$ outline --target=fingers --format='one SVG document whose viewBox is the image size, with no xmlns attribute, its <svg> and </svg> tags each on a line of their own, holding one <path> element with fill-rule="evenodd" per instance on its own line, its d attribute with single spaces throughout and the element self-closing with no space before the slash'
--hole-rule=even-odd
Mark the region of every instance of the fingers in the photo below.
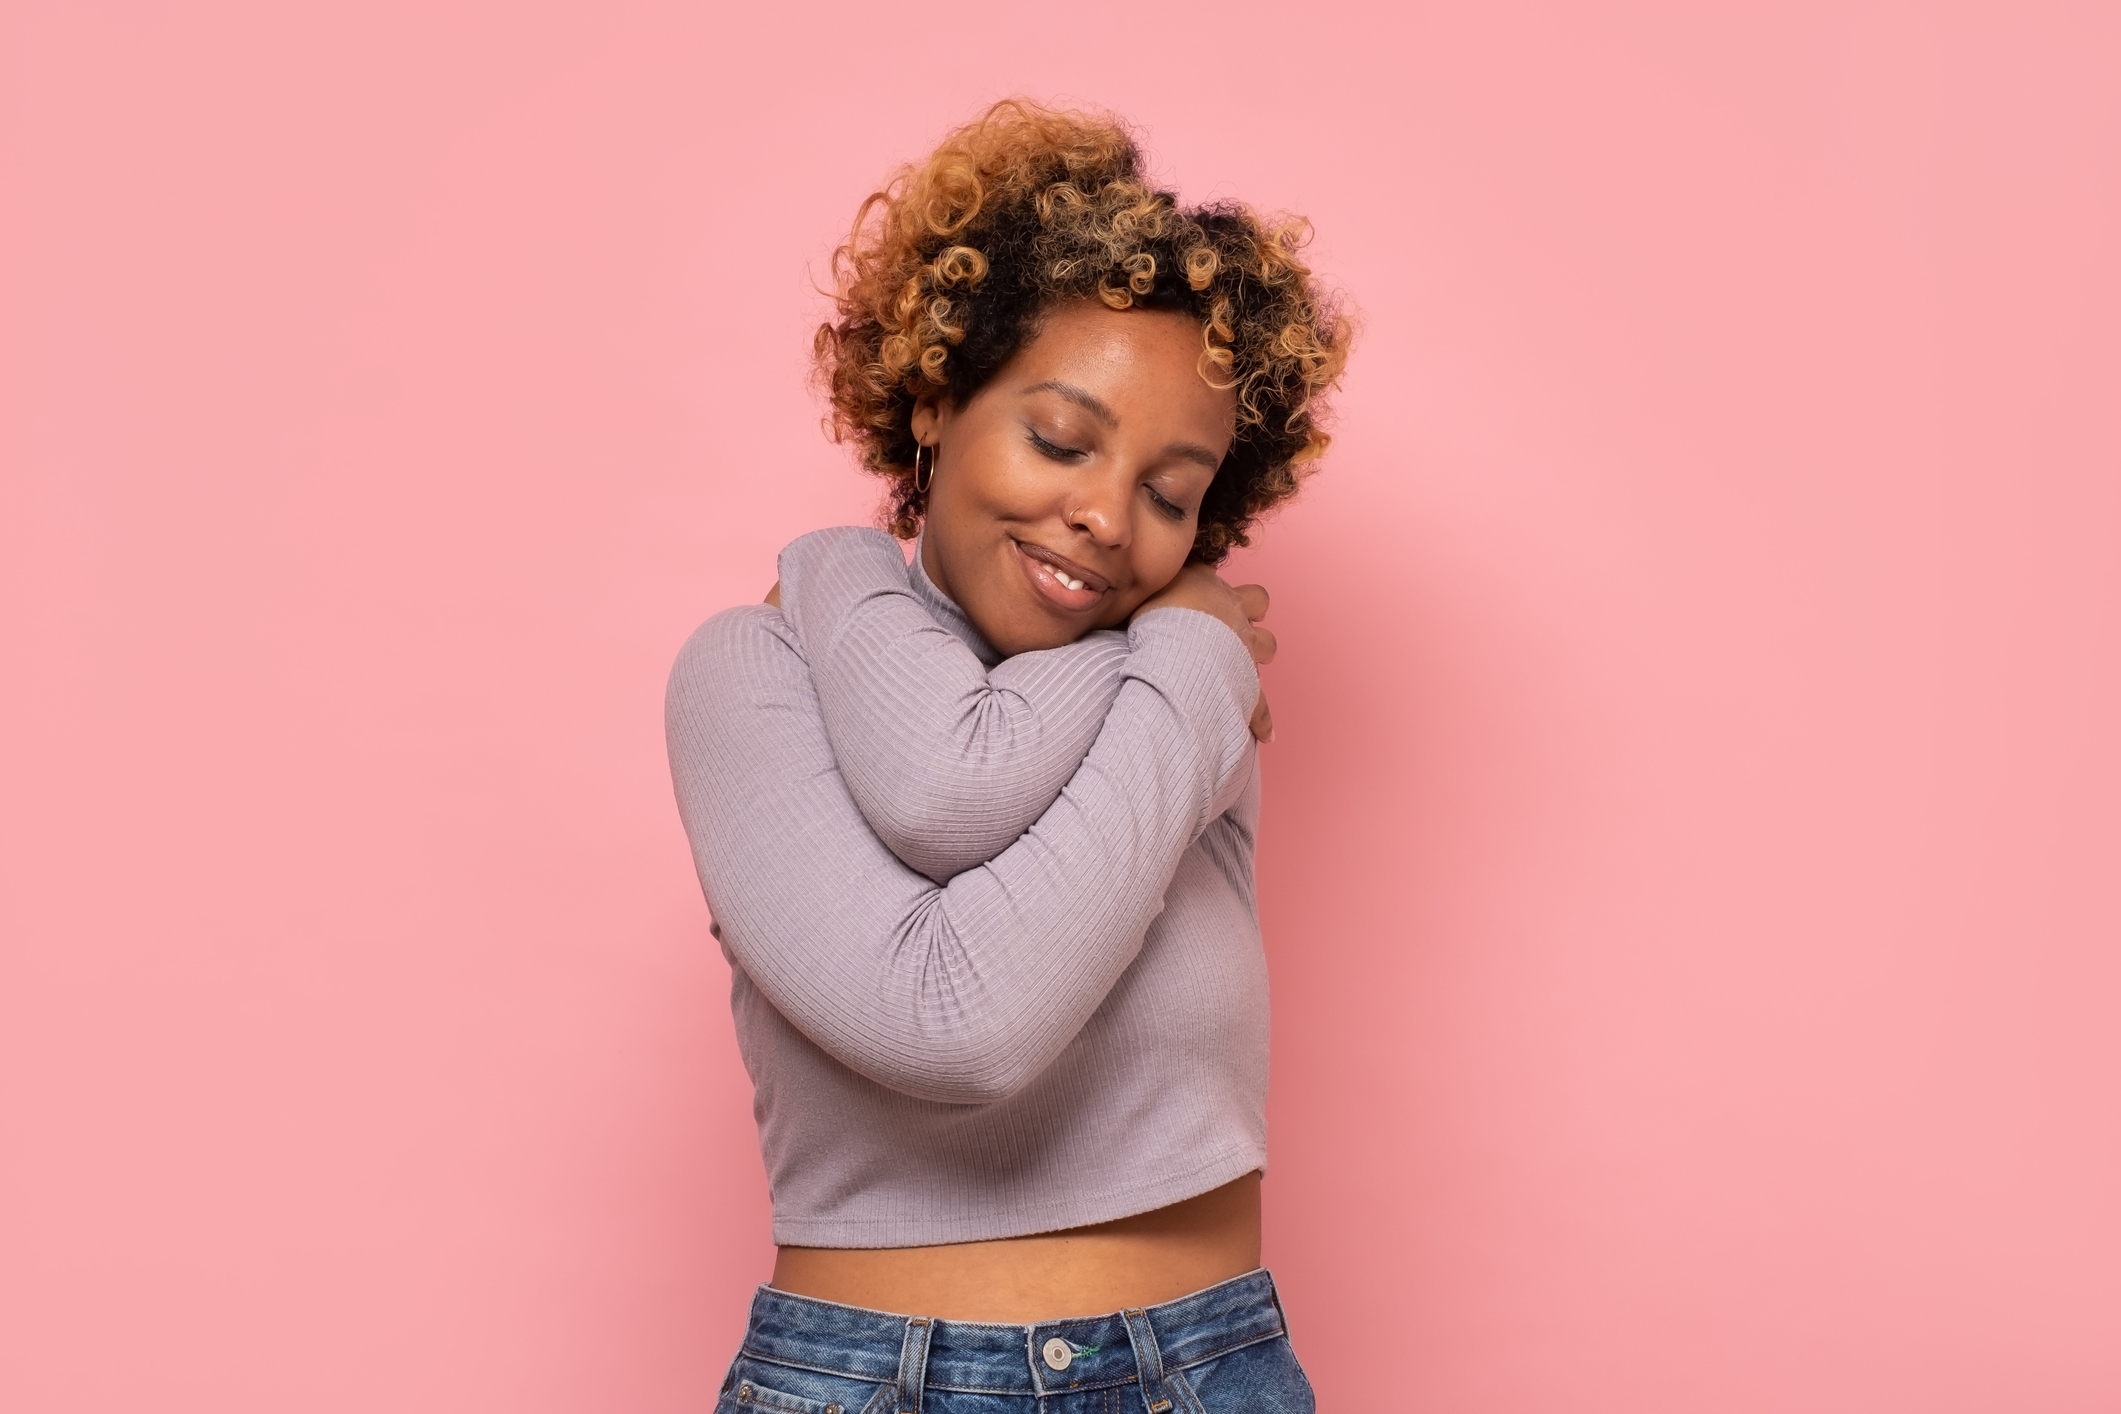
<svg viewBox="0 0 2121 1414">
<path fill-rule="evenodd" d="M 1210 565 L 1189 565 L 1169 584 L 1148 599 L 1136 610 L 1138 614 L 1165 607 L 1182 607 L 1196 609 L 1222 621 L 1249 646 L 1253 623 L 1247 616 L 1245 596 L 1219 578 Z M 1258 591 L 1263 612 L 1264 591 Z"/>
<path fill-rule="evenodd" d="M 1235 590 L 1247 619 L 1256 622 L 1267 615 L 1269 604 L 1269 595 L 1262 585 L 1255 584 L 1236 585 Z"/>
<path fill-rule="evenodd" d="M 1274 739 L 1274 731 L 1271 713 L 1266 695 L 1262 692 L 1257 701 L 1250 723 L 1250 731 L 1258 742 L 1267 743 Z"/>
<path fill-rule="evenodd" d="M 1255 663 L 1261 665 L 1271 664 L 1278 650 L 1278 642 L 1273 632 L 1254 622 L 1248 637 L 1248 646 Z"/>
</svg>

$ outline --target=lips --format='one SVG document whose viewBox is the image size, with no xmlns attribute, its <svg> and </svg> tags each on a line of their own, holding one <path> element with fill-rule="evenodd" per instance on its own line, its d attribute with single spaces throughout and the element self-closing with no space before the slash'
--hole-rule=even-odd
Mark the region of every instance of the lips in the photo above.
<svg viewBox="0 0 2121 1414">
<path fill-rule="evenodd" d="M 1096 606 L 1111 587 L 1109 581 L 1064 556 L 1039 546 L 1016 542 L 1019 560 L 1033 590 L 1054 607 L 1070 613 L 1081 613 Z"/>
</svg>

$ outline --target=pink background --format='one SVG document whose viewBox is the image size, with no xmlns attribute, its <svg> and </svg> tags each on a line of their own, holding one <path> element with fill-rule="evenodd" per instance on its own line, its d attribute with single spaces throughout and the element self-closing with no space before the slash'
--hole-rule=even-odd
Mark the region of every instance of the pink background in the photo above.
<svg viewBox="0 0 2121 1414">
<path fill-rule="evenodd" d="M 867 519 L 875 491 L 820 434 L 804 378 L 813 273 L 869 185 L 987 99 L 1013 91 L 1112 105 L 1141 124 L 1169 181 L 1313 215 L 1319 261 L 1367 317 L 1330 466 L 1244 564 L 1277 594 L 1262 901 L 1277 995 L 1269 1254 L 1325 1406 L 1478 1411 L 2108 1411 L 2121 1405 L 2121 150 L 2121 9 L 1867 4 L 881 7 L 412 3 L 109 6 L 70 0 L 0 13 L 0 427 L 5 756 L 0 795 L 0 1405 L 12 1411 L 705 1410 L 769 1255 L 763 1185 L 715 952 L 664 774 L 659 695 L 675 647 L 714 608 L 764 592 L 778 545 L 810 526 Z"/>
</svg>

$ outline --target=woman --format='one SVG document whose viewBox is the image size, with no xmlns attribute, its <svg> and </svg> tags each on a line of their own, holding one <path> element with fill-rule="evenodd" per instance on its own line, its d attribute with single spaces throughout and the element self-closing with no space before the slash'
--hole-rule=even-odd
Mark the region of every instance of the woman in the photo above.
<svg viewBox="0 0 2121 1414">
<path fill-rule="evenodd" d="M 866 203 L 839 258 L 838 318 L 816 340 L 836 429 L 890 485 L 890 531 L 824 530 L 790 544 L 768 604 L 716 615 L 685 646 L 671 681 L 668 725 L 677 796 L 731 975 L 739 1041 L 753 1083 L 780 1251 L 721 1402 L 810 1414 L 1090 1409 L 1280 1410 L 1312 1405 L 1259 1254 L 1267 1042 L 1266 979 L 1252 895 L 1256 744 L 1272 734 L 1254 665 L 1273 656 L 1263 590 L 1226 586 L 1212 569 L 1325 447 L 1317 400 L 1339 377 L 1349 332 L 1295 255 L 1301 232 L 1230 205 L 1187 210 L 1145 182 L 1135 145 L 1112 121 L 1004 102 Z"/>
</svg>

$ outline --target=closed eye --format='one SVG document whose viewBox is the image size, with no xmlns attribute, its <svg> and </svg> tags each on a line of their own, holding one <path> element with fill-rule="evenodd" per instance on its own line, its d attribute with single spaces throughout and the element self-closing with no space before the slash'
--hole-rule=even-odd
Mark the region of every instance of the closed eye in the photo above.
<svg viewBox="0 0 2121 1414">
<path fill-rule="evenodd" d="M 1184 508 L 1173 502 L 1158 492 L 1154 486 L 1145 485 L 1144 489 L 1158 510 L 1172 520 L 1184 520 L 1187 513 Z"/>
<path fill-rule="evenodd" d="M 1034 428 L 1026 428 L 1030 441 L 1041 454 L 1052 460 L 1070 464 L 1080 461 L 1089 454 L 1084 450 L 1064 447 L 1050 441 L 1044 437 Z"/>
</svg>

